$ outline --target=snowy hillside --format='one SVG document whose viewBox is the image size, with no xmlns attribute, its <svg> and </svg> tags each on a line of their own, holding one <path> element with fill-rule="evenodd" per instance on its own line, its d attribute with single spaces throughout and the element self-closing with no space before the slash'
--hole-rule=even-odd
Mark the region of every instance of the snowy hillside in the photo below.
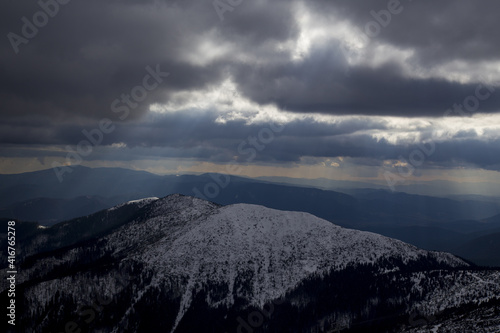
<svg viewBox="0 0 500 333">
<path fill-rule="evenodd" d="M 178 195 L 172 195 L 162 199 L 152 198 L 128 204 L 136 209 L 128 215 L 129 219 L 103 236 L 59 250 L 42 254 L 29 261 L 23 271 L 25 303 L 31 307 L 31 319 L 44 317 L 43 327 L 59 327 L 77 308 L 88 304 L 96 294 L 110 295 L 110 301 L 98 315 L 99 320 L 90 322 L 91 329 L 118 332 L 125 326 L 132 332 L 141 332 L 161 325 L 166 332 L 187 332 L 197 328 L 191 321 L 196 316 L 203 326 L 203 318 L 221 318 L 216 323 L 228 329 L 237 327 L 237 313 L 262 308 L 280 298 L 287 299 L 288 307 L 280 306 L 284 316 L 297 312 L 297 318 L 308 315 L 307 327 L 314 328 L 321 316 L 322 324 L 339 328 L 339 318 L 343 318 L 341 329 L 347 329 L 365 317 L 379 316 L 383 311 L 398 312 L 399 321 L 413 311 L 432 316 L 448 309 L 457 309 L 464 305 L 477 305 L 499 300 L 499 271 L 477 272 L 465 262 L 451 254 L 425 251 L 397 240 L 371 233 L 343 228 L 306 213 L 280 211 L 254 205 L 240 204 L 223 207 L 200 199 Z M 66 303 L 65 309 L 53 318 L 46 317 L 55 301 Z M 357 295 L 338 305 L 336 299 L 348 297 L 349 293 Z M 265 325 L 284 325 L 279 318 Z M 157 313 L 156 325 L 149 322 L 149 317 Z M 128 205 L 120 205 L 109 212 L 118 212 Z M 345 312 L 360 307 L 364 311 Z M 302 313 L 307 307 L 317 307 Z M 30 326 L 34 332 L 43 331 Z"/>
<path fill-rule="evenodd" d="M 375 234 L 343 228 L 306 213 L 296 212 L 285 212 L 254 205 L 240 204 L 207 210 L 207 204 L 201 200 L 184 197 L 178 197 L 183 201 L 194 201 L 191 210 L 183 210 L 183 215 L 189 216 L 184 223 L 184 216 L 179 216 L 182 222 L 165 217 L 173 210 L 171 200 L 163 200 L 155 204 L 153 216 L 138 224 L 131 224 L 111 236 L 108 245 L 117 250 L 125 244 L 129 246 L 137 239 L 148 239 L 162 231 L 169 231 L 155 242 L 147 242 L 139 253 L 128 258 L 144 262 L 147 267 L 154 267 L 159 276 L 175 276 L 187 278 L 189 282 L 183 298 L 183 305 L 188 308 L 192 292 L 197 291 L 208 281 L 227 284 L 229 288 L 226 298 L 210 305 L 215 306 L 221 303 L 232 306 L 235 296 L 245 296 L 237 290 L 233 291 L 236 278 L 250 271 L 253 277 L 251 283 L 250 303 L 261 306 L 293 289 L 299 282 L 313 275 L 321 275 L 332 270 L 340 270 L 351 264 L 375 264 L 383 258 L 394 258 L 406 263 L 420 259 L 429 253 L 397 240 Z M 433 258 L 452 267 L 469 265 L 459 259 L 447 253 L 430 253 Z M 391 267 L 393 272 L 399 268 Z M 157 283 L 162 284 L 161 278 Z"/>
</svg>

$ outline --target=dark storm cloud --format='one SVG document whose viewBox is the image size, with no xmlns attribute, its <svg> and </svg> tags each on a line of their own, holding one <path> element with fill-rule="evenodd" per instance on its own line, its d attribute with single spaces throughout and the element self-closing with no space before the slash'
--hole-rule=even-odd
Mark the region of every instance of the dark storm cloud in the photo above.
<svg viewBox="0 0 500 333">
<path fill-rule="evenodd" d="M 298 112 L 319 112 L 329 114 L 360 114 L 369 115 L 424 116 L 442 117 L 454 104 L 462 104 L 465 98 L 475 95 L 476 89 L 481 86 L 480 94 L 488 94 L 488 98 L 480 102 L 474 112 L 488 112 L 500 110 L 500 96 L 497 92 L 500 88 L 485 85 L 480 82 L 469 84 L 462 84 L 441 79 L 419 79 L 403 77 L 399 66 L 390 64 L 377 68 L 363 67 L 359 66 L 349 69 L 349 75 L 346 75 L 344 61 L 338 46 L 327 45 L 315 50 L 301 63 L 292 63 L 253 65 L 240 66 L 235 72 L 241 91 L 248 97 L 261 104 L 276 103 L 281 107 Z"/>
<path fill-rule="evenodd" d="M 275 163 L 302 162 L 305 155 L 314 158 L 330 158 L 339 156 L 353 158 L 357 164 L 379 166 L 383 160 L 407 160 L 413 151 L 422 149 L 420 144 L 393 144 L 384 139 L 377 139 L 362 131 L 371 130 L 391 131 L 384 119 L 376 121 L 369 118 L 353 119 L 349 118 L 334 124 L 321 123 L 311 119 L 292 121 L 285 126 L 283 131 L 275 133 L 273 140 L 264 143 L 258 140 L 258 144 L 262 149 L 256 149 L 249 138 L 258 138 L 263 129 L 272 128 L 270 123 L 258 123 L 249 125 L 242 121 L 216 122 L 218 114 L 214 112 L 207 112 L 202 114 L 181 113 L 151 116 L 144 119 L 139 123 L 115 123 L 116 127 L 112 133 L 103 135 L 102 144 L 94 147 L 91 154 L 83 158 L 88 161 L 99 160 L 113 160 L 126 161 L 142 159 L 181 158 L 190 158 L 217 163 L 226 163 L 236 159 L 240 163 L 246 163 L 251 155 L 247 149 L 254 149 L 256 153 L 250 162 Z M 425 164 L 421 167 L 455 167 L 466 164 L 487 169 L 497 170 L 500 163 L 500 140 L 484 140 L 473 131 L 460 131 L 451 141 L 435 141 L 436 151 L 425 157 Z M 74 151 L 76 145 L 83 140 L 88 140 L 81 130 L 92 131 L 91 127 L 78 127 L 70 125 L 47 127 L 46 137 L 53 138 L 41 144 L 51 144 L 56 142 L 70 146 Z M 63 150 L 38 150 L 44 145 L 34 145 L 40 141 L 33 135 L 30 142 L 24 137 L 25 146 L 23 150 L 15 149 L 15 144 L 0 150 L 0 157 L 31 157 L 52 156 L 65 157 L 67 153 Z M 7 128 L 0 128 L 0 132 L 9 135 L 23 132 L 21 127 L 8 133 Z M 113 143 L 127 146 L 122 148 L 112 147 Z M 23 140 L 21 136 L 11 141 Z"/>
<path fill-rule="evenodd" d="M 114 129 L 109 133 L 103 134 L 101 145 L 110 145 L 123 142 L 129 147 L 170 147 L 189 148 L 211 144 L 214 146 L 233 147 L 250 136 L 257 136 L 262 129 L 270 127 L 271 123 L 256 123 L 249 126 L 245 120 L 235 120 L 224 123 L 216 121 L 219 115 L 215 110 L 205 112 L 180 112 L 169 114 L 152 114 L 137 122 L 131 123 L 112 122 Z M 89 133 L 97 129 L 99 125 L 77 125 L 73 123 L 61 124 L 40 121 L 31 125 L 24 122 L 8 121 L 0 125 L 0 141 L 12 144 L 19 142 L 26 144 L 54 144 L 75 145 L 88 138 L 83 132 Z M 354 133 L 361 130 L 375 129 L 387 129 L 386 121 L 370 119 L 350 119 L 340 120 L 332 124 L 323 123 L 310 118 L 298 120 L 286 124 L 286 135 L 299 138 L 324 138 Z M 38 127 L 43 127 L 45 132 L 34 132 Z"/>
<path fill-rule="evenodd" d="M 262 104 L 275 102 L 295 112 L 320 112 L 330 114 L 352 114 L 414 116 L 440 116 L 455 103 L 460 104 L 468 95 L 473 95 L 480 82 L 461 83 L 456 81 L 432 78 L 422 79 L 413 78 L 404 73 L 401 67 L 393 63 L 383 65 L 376 68 L 360 65 L 348 68 L 341 42 L 333 39 L 329 42 L 315 47 L 305 59 L 295 64 L 285 60 L 281 64 L 272 63 L 246 64 L 235 69 L 237 80 L 241 90 L 249 97 Z M 425 67 L 448 63 L 455 60 L 465 61 L 472 67 L 484 61 L 497 61 L 500 48 L 497 34 L 500 24 L 496 14 L 500 8 L 500 3 L 492 1 L 470 1 L 400 1 L 397 13 L 384 18 L 385 24 L 377 23 L 381 31 L 375 36 L 364 33 L 370 45 L 385 42 L 397 48 L 413 50 L 412 63 Z M 377 22 L 371 11 L 382 15 L 381 10 L 388 14 L 388 1 L 339 1 L 313 2 L 310 7 L 315 9 L 317 17 L 328 17 L 335 12 L 335 19 L 346 20 L 363 32 L 369 22 Z M 500 112 L 500 100 L 499 87 L 495 87 L 495 93 L 479 105 L 482 112 Z M 489 75 L 485 72 L 479 75 Z"/>
<path fill-rule="evenodd" d="M 434 79 L 412 79 L 404 76 L 396 65 L 386 65 L 379 68 L 359 67 L 350 68 L 348 76 L 345 55 L 340 50 L 340 41 L 333 40 L 324 45 L 315 46 L 303 62 L 291 63 L 289 57 L 271 49 L 276 43 L 296 39 L 299 32 L 293 13 L 293 2 L 275 1 L 245 2 L 224 14 L 224 21 L 220 22 L 211 2 L 187 1 L 73 1 L 59 7 L 59 12 L 26 44 L 19 45 L 19 53 L 15 54 L 7 37 L 3 39 L 0 66 L 0 96 L 3 116 L 46 115 L 55 120 L 66 120 L 78 117 L 98 118 L 112 115 L 111 102 L 140 83 L 146 74 L 145 67 L 158 65 L 172 75 L 156 89 L 131 113 L 130 120 L 144 114 L 151 103 L 168 101 L 172 92 L 195 90 L 218 84 L 228 70 L 244 94 L 261 104 L 276 103 L 297 112 L 319 112 L 335 114 L 385 114 L 406 116 L 423 115 L 439 116 L 453 103 L 460 102 L 474 90 L 476 83 L 464 84 Z M 400 47 L 414 48 L 419 61 L 430 57 L 435 61 L 449 61 L 461 57 L 476 61 L 496 59 L 500 48 L 496 36 L 499 26 L 496 16 L 497 2 L 485 1 L 478 5 L 469 1 L 426 2 L 401 3 L 404 8 L 376 38 Z M 387 1 L 354 2 L 341 0 L 317 3 L 305 2 L 319 17 L 333 14 L 361 28 L 372 19 L 369 12 L 387 9 Z M 250 60 L 241 61 L 232 59 L 230 55 L 203 66 L 190 63 L 186 59 L 210 30 L 223 40 L 231 43 L 237 52 L 258 53 L 258 64 Z M 0 28 L 5 37 L 11 31 L 21 36 L 22 16 L 33 21 L 33 14 L 42 9 L 36 2 L 4 2 L 1 6 Z M 500 98 L 496 95 L 481 104 L 481 111 L 499 111 Z M 281 62 L 275 62 L 275 56 L 281 56 Z"/>
<path fill-rule="evenodd" d="M 60 8 L 27 44 L 21 44 L 16 55 L 6 35 L 11 32 L 21 35 L 22 17 L 32 18 L 40 8 L 36 2 L 20 1 L 5 1 L 0 4 L 0 31 L 4 36 L 0 45 L 0 142 L 11 145 L 0 152 L 4 156 L 43 156 L 37 145 L 75 145 L 84 139 L 82 129 L 91 130 L 104 116 L 111 119 L 117 129 L 103 137 L 102 143 L 88 159 L 123 159 L 173 157 L 191 157 L 218 162 L 226 162 L 239 155 L 238 146 L 250 136 L 256 136 L 265 124 L 249 125 L 243 121 L 216 122 L 218 110 L 184 110 L 176 114 L 156 115 L 146 112 L 151 104 L 168 102 L 176 92 L 193 92 L 218 86 L 228 76 L 233 79 L 240 94 L 262 105 L 273 104 L 297 113 L 320 113 L 336 115 L 392 115 L 404 117 L 425 116 L 442 117 L 447 109 L 476 93 L 479 82 L 462 83 L 442 78 L 412 78 L 395 62 L 375 66 L 364 63 L 350 66 L 342 49 L 344 41 L 331 38 L 320 44 L 315 44 L 301 60 L 291 61 L 290 51 L 275 48 L 277 44 L 297 40 L 301 32 L 294 15 L 296 1 L 244 1 L 220 21 L 211 1 L 123 1 L 71 0 Z M 385 43 L 398 48 L 414 50 L 412 61 L 421 66 L 437 66 L 459 59 L 469 66 L 498 59 L 500 48 L 497 35 L 500 25 L 497 15 L 500 4 L 494 1 L 403 1 L 403 10 L 368 43 Z M 298 162 L 304 156 L 320 157 L 345 156 L 367 161 L 398 158 L 407 155 L 418 146 L 396 145 L 359 133 L 365 130 L 388 130 L 388 125 L 383 120 L 351 119 L 330 124 L 308 118 L 287 123 L 286 130 L 256 155 L 256 161 Z M 461 161 L 487 168 L 499 165 L 499 142 L 479 137 L 476 133 L 464 131 L 442 145 L 427 161 L 443 165 Z M 313 18 L 341 19 L 362 30 L 372 18 L 370 11 L 386 10 L 388 1 L 304 1 L 303 5 L 313 10 Z M 170 73 L 124 120 L 111 110 L 113 101 L 143 83 L 148 67 Z M 481 103 L 475 112 L 498 112 L 500 108 L 500 86 Z M 16 144 L 29 146 L 31 150 L 12 151 Z M 222 56 L 210 58 L 211 51 L 222 51 Z M 105 147 L 124 142 L 128 148 Z M 208 43 L 207 49 L 200 52 L 199 45 Z M 47 153 L 63 156 L 64 152 Z"/>
<path fill-rule="evenodd" d="M 226 64 L 220 61 L 203 66 L 195 65 L 185 60 L 203 40 L 203 34 L 213 29 L 219 29 L 221 38 L 255 44 L 289 38 L 294 32 L 294 21 L 287 18 L 288 9 L 284 5 L 244 4 L 221 25 L 211 2 L 183 1 L 73 1 L 60 6 L 58 13 L 48 21 L 28 43 L 17 45 L 19 52 L 15 53 L 8 38 L 2 38 L 0 62 L 0 98 L 3 117 L 17 117 L 21 115 L 46 115 L 55 120 L 66 120 L 79 117 L 98 118 L 111 116 L 111 103 L 122 94 L 129 94 L 132 88 L 140 84 L 147 73 L 144 67 L 158 65 L 162 71 L 170 73 L 171 77 L 150 93 L 131 114 L 130 119 L 136 118 L 148 110 L 149 104 L 166 102 L 173 91 L 196 90 L 219 83 Z M 33 14 L 42 11 L 36 3 L 16 2 L 8 1 L 1 4 L 0 32 L 5 36 L 12 32 L 22 37 L 22 16 L 33 22 Z M 273 9 L 281 14 L 275 17 Z"/>
<path fill-rule="evenodd" d="M 379 34 L 373 39 L 379 39 L 394 45 L 402 47 L 413 48 L 417 51 L 416 57 L 426 63 L 446 62 L 457 59 L 478 61 L 485 60 L 497 60 L 500 49 L 497 32 L 500 27 L 500 23 L 497 15 L 500 10 L 500 2 L 492 0 L 475 1 L 471 0 L 413 1 L 403 0 L 393 2 L 400 4 L 396 6 L 398 14 L 391 14 L 386 27 L 382 27 Z M 335 1 L 318 1 L 310 8 L 315 8 L 317 15 L 328 13 L 332 10 L 339 13 L 339 17 L 349 20 L 356 27 L 364 32 L 368 22 L 375 20 L 372 11 L 379 13 L 388 9 L 389 0 L 355 1 L 333 0 Z"/>
<path fill-rule="evenodd" d="M 500 170 L 498 168 L 500 164 L 500 139 L 485 141 L 478 139 L 466 139 L 464 140 L 454 140 L 440 143 L 438 147 L 438 151 L 432 155 L 430 161 L 445 165 L 450 162 L 453 163 L 467 162 L 486 169 Z"/>
</svg>

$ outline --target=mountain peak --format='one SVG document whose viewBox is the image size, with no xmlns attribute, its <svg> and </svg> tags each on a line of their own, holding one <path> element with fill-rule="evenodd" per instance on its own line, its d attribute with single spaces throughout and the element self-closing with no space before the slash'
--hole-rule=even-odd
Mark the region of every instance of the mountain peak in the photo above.
<svg viewBox="0 0 500 333">
<path fill-rule="evenodd" d="M 237 298 L 245 299 L 256 307 L 285 295 L 302 281 L 313 276 L 323 276 L 333 271 L 340 271 L 350 266 L 369 265 L 381 265 L 380 274 L 400 269 L 396 264 L 381 264 L 388 259 L 405 264 L 430 258 L 449 267 L 469 266 L 464 261 L 450 254 L 425 251 L 400 241 L 372 233 L 343 228 L 307 213 L 282 211 L 251 204 L 238 204 L 222 207 L 201 199 L 175 194 L 152 202 L 144 208 L 145 215 L 108 237 L 108 245 L 117 253 L 125 249 L 122 244 L 127 244 L 126 251 L 135 242 L 137 251 L 129 258 L 142 262 L 159 276 L 152 288 L 159 288 L 166 283 L 165 277 L 187 280 L 176 322 L 180 322 L 185 312 L 189 309 L 192 295 L 198 293 L 208 282 L 228 286 L 225 297 L 214 297 L 209 305 L 216 307 L 221 305 L 232 306 Z M 244 285 L 251 286 L 250 290 L 241 287 Z"/>
<path fill-rule="evenodd" d="M 219 205 L 197 198 L 175 194 L 159 199 L 151 198 L 139 200 L 98 215 L 98 219 L 127 216 L 125 222 L 115 224 L 112 230 L 93 239 L 51 252 L 39 254 L 26 265 L 23 272 L 29 282 L 25 296 L 36 301 L 38 312 L 33 317 L 44 316 L 51 303 L 65 299 L 69 302 L 58 318 L 59 322 L 66 322 L 74 313 L 72 299 L 91 299 L 91 291 L 80 286 L 93 286 L 100 293 L 110 290 L 114 291 L 113 302 L 98 315 L 101 322 L 91 327 L 96 330 L 118 332 L 118 323 L 138 332 L 147 331 L 145 327 L 174 332 L 198 331 L 206 324 L 192 323 L 194 319 L 214 316 L 228 328 L 235 329 L 238 313 L 250 309 L 261 309 L 282 298 L 289 302 L 278 310 L 307 315 L 315 324 L 324 314 L 331 324 L 345 317 L 347 328 L 354 321 L 403 308 L 413 311 L 418 307 L 431 314 L 441 310 L 441 306 L 457 307 L 475 300 L 485 302 L 496 299 L 498 286 L 494 282 L 499 276 L 497 272 L 473 272 L 473 267 L 451 254 L 426 251 L 400 241 L 373 233 L 343 228 L 307 213 L 282 211 L 251 204 Z M 273 325 L 284 324 L 279 316 L 270 319 Z M 117 318 L 111 329 L 107 317 L 111 314 Z M 335 302 L 336 311 L 329 312 L 328 302 Z M 459 293 L 459 297 L 441 295 L 449 291 Z M 119 277 L 126 272 L 134 277 L 124 280 Z M 338 297 L 347 301 L 345 305 L 334 300 Z M 158 323 L 151 324 L 150 311 Z M 31 282 L 30 276 L 36 276 L 37 281 Z M 306 307 L 313 307 L 305 312 L 300 312 Z"/>
</svg>

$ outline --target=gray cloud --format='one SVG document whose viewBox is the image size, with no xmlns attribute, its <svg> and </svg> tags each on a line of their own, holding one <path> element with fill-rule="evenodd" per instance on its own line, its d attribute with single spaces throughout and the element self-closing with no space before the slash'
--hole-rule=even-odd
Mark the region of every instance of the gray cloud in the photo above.
<svg viewBox="0 0 500 333">
<path fill-rule="evenodd" d="M 232 78 L 240 95 L 262 105 L 274 104 L 294 113 L 340 115 L 389 115 L 401 117 L 431 116 L 442 117 L 446 110 L 475 92 L 479 81 L 461 82 L 445 78 L 418 78 L 409 76 L 398 62 L 390 61 L 376 66 L 366 63 L 350 65 L 342 48 L 344 41 L 330 38 L 320 45 L 316 43 L 302 59 L 291 61 L 290 51 L 276 46 L 297 40 L 302 32 L 294 13 L 296 1 L 244 1 L 220 20 L 210 1 L 71 1 L 66 5 L 26 44 L 19 45 L 19 54 L 14 52 L 8 38 L 3 38 L 0 47 L 0 142 L 4 144 L 2 156 L 13 156 L 16 144 L 33 148 L 17 151 L 15 156 L 44 156 L 34 145 L 75 145 L 83 139 L 82 129 L 91 129 L 103 116 L 115 121 L 116 130 L 103 138 L 103 145 L 124 142 L 128 148 L 111 150 L 100 146 L 88 159 L 110 158 L 125 159 L 148 157 L 190 157 L 225 163 L 238 154 L 238 145 L 249 136 L 258 134 L 263 124 L 249 125 L 242 120 L 217 123 L 217 110 L 196 111 L 188 109 L 173 114 L 159 115 L 148 113 L 150 105 L 166 103 L 177 93 L 202 91 L 219 85 L 227 77 Z M 391 18 L 391 22 L 371 43 L 386 43 L 397 48 L 414 50 L 412 61 L 421 66 L 439 66 L 458 60 L 471 67 L 486 61 L 499 61 L 500 47 L 496 34 L 500 27 L 497 15 L 500 4 L 494 1 L 425 1 L 401 2 L 405 10 Z M 396 159 L 409 154 L 417 145 L 393 144 L 359 132 L 389 130 L 384 120 L 350 119 L 333 124 L 307 119 L 288 123 L 285 132 L 258 154 L 255 161 L 268 162 L 294 162 L 305 156 L 319 157 L 346 156 L 377 165 L 381 159 Z M 485 131 L 483 138 L 469 129 L 440 144 L 439 152 L 429 157 L 428 164 L 452 165 L 456 160 L 492 169 L 499 165 L 499 142 Z M 369 11 L 387 9 L 387 1 L 336 1 L 302 1 L 318 20 L 341 19 L 362 30 L 372 18 Z M 111 107 L 113 101 L 143 82 L 147 66 L 157 66 L 170 75 L 139 104 L 122 123 Z M 0 4 L 0 31 L 5 37 L 10 32 L 21 33 L 23 15 L 30 20 L 40 8 L 35 2 L 7 2 Z M 500 111 L 500 87 L 495 87 L 495 94 L 481 102 L 476 112 L 494 113 Z"/>
<path fill-rule="evenodd" d="M 19 44 L 20 54 L 14 53 L 8 39 L 3 38 L 0 71 L 0 96 L 3 117 L 17 117 L 21 115 L 43 115 L 63 121 L 78 118 L 98 118 L 111 115 L 111 102 L 141 82 L 146 73 L 144 67 L 157 65 L 172 75 L 131 113 L 130 120 L 139 117 L 147 111 L 150 104 L 166 102 L 173 92 L 198 90 L 219 84 L 228 70 L 244 95 L 261 104 L 275 103 L 297 112 L 320 112 L 330 114 L 383 114 L 405 116 L 427 115 L 440 116 L 453 103 L 460 102 L 474 90 L 476 83 L 462 84 L 441 79 L 414 79 L 406 77 L 397 65 L 390 63 L 376 69 L 360 65 L 349 69 L 350 76 L 345 75 L 347 65 L 345 56 L 340 50 L 341 41 L 331 40 L 327 44 L 315 46 L 304 60 L 293 64 L 284 52 L 275 50 L 276 43 L 297 39 L 300 32 L 293 11 L 294 2 L 274 1 L 244 2 L 232 11 L 225 13 L 225 20 L 220 22 L 212 4 L 193 1 L 90 1 L 84 3 L 75 1 L 60 6 L 58 14 L 48 22 L 28 44 Z M 460 58 L 473 61 L 498 59 L 498 45 L 496 35 L 499 25 L 495 15 L 498 4 L 488 0 L 478 5 L 469 1 L 443 1 L 438 3 L 422 2 L 403 3 L 404 8 L 377 37 L 397 47 L 415 48 L 417 61 L 449 61 Z M 333 14 L 362 28 L 372 18 L 369 11 L 386 9 L 387 1 L 356 2 L 333 1 L 317 3 L 303 2 L 320 17 Z M 235 52 L 259 56 L 258 62 L 227 57 L 215 60 L 205 65 L 196 65 L 186 60 L 203 41 L 210 40 L 214 36 L 233 46 Z M 32 14 L 41 10 L 37 4 L 20 2 L 1 4 L 0 30 L 5 35 L 11 31 L 21 35 L 22 16 L 32 20 Z M 497 94 L 480 105 L 483 112 L 500 111 L 500 98 Z"/>
<path fill-rule="evenodd" d="M 294 20 L 288 20 L 285 12 L 289 11 L 284 4 L 264 5 L 246 5 L 230 16 L 231 20 L 221 24 L 211 4 L 192 1 L 91 1 L 83 2 L 73 1 L 60 7 L 58 14 L 49 20 L 28 43 L 19 45 L 19 53 L 15 54 L 8 39 L 4 38 L 1 45 L 0 92 L 3 116 L 44 115 L 63 120 L 79 117 L 96 118 L 111 115 L 110 106 L 113 100 L 142 82 L 145 72 L 144 67 L 160 64 L 161 70 L 171 73 L 171 80 L 167 80 L 133 111 L 131 118 L 136 118 L 145 113 L 150 104 L 165 102 L 173 91 L 196 90 L 220 82 L 225 63 L 220 61 L 203 67 L 184 61 L 203 40 L 203 34 L 214 28 L 226 40 L 241 43 L 257 44 L 289 38 L 293 33 Z M 6 36 L 10 31 L 20 35 L 23 24 L 20 17 L 26 17 L 31 21 L 34 13 L 41 10 L 37 5 L 14 2 L 1 4 L 2 19 L 0 25 L 0 31 Z M 279 17 L 273 14 L 280 11 Z"/>
<path fill-rule="evenodd" d="M 236 70 L 236 77 L 242 91 L 250 98 L 261 104 L 275 103 L 289 110 L 299 112 L 319 112 L 329 114 L 350 114 L 442 117 L 453 104 L 462 104 L 465 98 L 474 94 L 481 82 L 462 84 L 441 79 L 420 79 L 403 77 L 398 65 L 388 64 L 379 68 L 359 67 L 350 68 L 348 77 L 345 73 L 345 61 L 338 46 L 327 45 L 312 52 L 311 56 L 299 64 L 284 62 L 280 64 L 239 66 Z M 496 112 L 500 110 L 500 94 L 494 92 L 499 88 L 490 87 L 494 90 L 488 99 L 481 101 L 475 112 Z M 488 92 L 483 88 L 482 93 Z"/>
<path fill-rule="evenodd" d="M 420 143 L 390 143 L 385 138 L 377 139 L 363 132 L 369 130 L 390 133 L 391 129 L 383 119 L 376 121 L 371 118 L 348 118 L 335 124 L 319 123 L 312 118 L 292 121 L 268 143 L 257 141 L 262 150 L 256 149 L 249 138 L 258 138 L 262 130 L 271 128 L 270 124 L 266 123 L 247 124 L 243 121 L 216 122 L 217 112 L 209 112 L 198 114 L 180 112 L 144 118 L 140 123 L 113 123 L 117 127 L 112 133 L 103 135 L 102 145 L 93 147 L 93 152 L 84 160 L 125 160 L 172 158 L 190 158 L 217 163 L 227 163 L 235 159 L 240 163 L 252 162 L 285 164 L 292 162 L 301 162 L 305 158 L 329 158 L 341 156 L 355 159 L 356 163 L 363 165 L 380 166 L 383 160 L 408 160 L 413 151 L 421 149 Z M 447 140 L 439 140 L 433 141 L 436 146 L 436 152 L 425 158 L 425 163 L 422 168 L 442 166 L 451 167 L 466 165 L 496 170 L 500 164 L 500 140 L 479 137 L 475 131 L 459 131 L 455 136 Z M 66 152 L 62 150 L 41 151 L 39 146 L 58 144 L 69 145 L 73 148 L 83 140 L 88 140 L 81 130 L 91 131 L 92 127 L 60 126 L 47 127 L 48 133 L 42 137 L 52 138 L 44 142 L 36 139 L 37 132 L 16 127 L 12 132 L 7 131 L 12 124 L 0 130 L 6 136 L 1 138 L 4 142 L 10 134 L 32 132 L 33 136 L 13 138 L 12 142 L 24 141 L 24 150 L 15 150 L 16 145 L 12 145 L 0 151 L 0 157 L 15 157 L 66 156 Z M 112 148 L 111 144 L 126 144 L 124 148 Z M 254 150 L 255 154 L 251 159 L 248 149 Z"/>
<path fill-rule="evenodd" d="M 386 27 L 382 28 L 376 38 L 397 46 L 411 48 L 417 50 L 416 57 L 424 63 L 431 64 L 438 62 L 447 62 L 458 59 L 478 61 L 485 60 L 497 60 L 500 49 L 496 32 L 500 27 L 497 14 L 500 9 L 500 3 L 493 0 L 476 1 L 472 0 L 416 1 L 401 0 L 398 7 L 399 14 L 392 14 Z M 387 10 L 389 1 L 385 0 L 363 1 L 339 1 L 317 1 L 315 5 L 317 15 L 328 13 L 332 10 L 339 13 L 339 16 L 352 22 L 354 26 L 364 31 L 368 22 L 375 20 L 371 12 L 379 13 L 380 11 Z"/>
</svg>

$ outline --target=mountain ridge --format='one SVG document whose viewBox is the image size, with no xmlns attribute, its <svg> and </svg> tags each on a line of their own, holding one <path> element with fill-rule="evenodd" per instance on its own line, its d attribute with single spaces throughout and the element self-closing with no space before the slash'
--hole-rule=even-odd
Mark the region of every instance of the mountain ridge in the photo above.
<svg viewBox="0 0 500 333">
<path fill-rule="evenodd" d="M 89 322 L 79 317 L 79 325 L 95 331 L 122 332 L 146 332 L 152 329 L 173 332 L 193 332 L 209 326 L 219 331 L 242 330 L 240 317 L 276 305 L 275 313 L 254 330 L 265 332 L 303 326 L 302 332 L 315 332 L 322 326 L 347 331 L 360 325 L 384 323 L 374 331 L 386 332 L 381 326 L 400 329 L 410 314 L 418 310 L 427 316 L 438 316 L 442 307 L 453 315 L 468 305 L 488 311 L 498 303 L 500 273 L 496 270 L 482 270 L 450 254 L 422 250 L 394 239 L 368 232 L 347 229 L 303 212 L 284 212 L 260 206 L 245 204 L 222 206 L 193 197 L 172 195 L 159 199 L 153 198 L 131 202 L 107 210 L 118 222 L 109 223 L 110 230 L 67 246 L 30 254 L 24 261 L 19 288 L 24 298 L 19 306 L 32 308 L 24 322 L 36 322 L 38 326 L 26 327 L 31 332 L 43 332 L 60 329 L 68 320 L 75 321 L 75 309 L 91 304 L 93 295 L 106 295 L 107 299 Z M 55 230 L 84 222 L 77 219 L 54 226 Z M 54 313 L 53 304 L 64 304 L 64 309 Z M 94 217 L 99 221 L 106 215 L 102 212 Z M 392 313 L 397 320 L 383 318 Z M 79 231 L 75 228 L 63 237 Z M 50 228 L 38 231 L 45 235 Z M 285 321 L 292 314 L 294 319 Z M 59 231 L 50 237 L 58 237 Z"/>
</svg>

